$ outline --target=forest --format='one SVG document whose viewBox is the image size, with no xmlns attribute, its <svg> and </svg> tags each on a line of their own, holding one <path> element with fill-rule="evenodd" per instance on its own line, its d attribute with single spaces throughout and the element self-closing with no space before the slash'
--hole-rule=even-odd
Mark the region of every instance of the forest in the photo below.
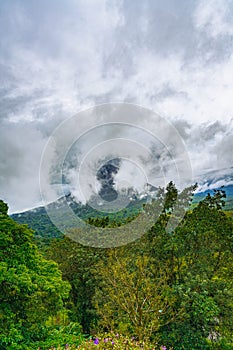
<svg viewBox="0 0 233 350">
<path fill-rule="evenodd" d="M 163 204 L 163 208 L 151 228 L 138 239 L 126 245 L 108 248 L 99 248 L 81 245 L 67 236 L 54 237 L 42 243 L 27 225 L 18 223 L 8 215 L 8 205 L 0 201 L 0 344 L 0 350 L 97 349 L 135 349 L 190 350 L 233 349 L 233 258 L 233 222 L 232 213 L 224 210 L 226 196 L 224 190 L 216 190 L 212 195 L 208 195 L 194 206 L 190 206 L 196 185 L 179 192 L 171 181 L 165 190 L 160 192 L 158 198 L 141 209 L 149 216 Z M 136 217 L 124 221 L 93 217 L 87 219 L 88 224 L 102 228 L 125 226 Z"/>
</svg>

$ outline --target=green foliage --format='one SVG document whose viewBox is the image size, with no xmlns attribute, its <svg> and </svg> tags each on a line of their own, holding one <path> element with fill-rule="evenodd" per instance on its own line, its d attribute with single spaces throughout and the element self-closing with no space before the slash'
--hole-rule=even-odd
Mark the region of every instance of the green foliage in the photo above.
<svg viewBox="0 0 233 350">
<path fill-rule="evenodd" d="M 104 256 L 104 252 L 103 250 L 85 247 L 67 238 L 60 240 L 54 241 L 46 253 L 47 257 L 56 261 L 61 269 L 64 279 L 68 280 L 72 287 L 69 300 L 68 307 L 70 311 L 70 317 L 72 321 L 78 322 L 82 325 L 84 333 L 90 333 L 91 325 L 95 323 L 96 315 L 92 300 L 95 292 L 95 287 L 97 286 L 98 282 L 96 278 L 96 271 L 95 266 Z"/>
<path fill-rule="evenodd" d="M 72 209 L 77 216 L 83 220 L 90 223 L 92 225 L 104 227 L 110 223 L 112 227 L 115 227 L 128 222 L 137 216 L 142 209 L 144 201 L 139 199 L 132 204 L 130 203 L 127 208 L 122 209 L 117 213 L 109 213 L 109 215 L 98 211 L 87 205 L 83 205 L 78 203 L 72 203 Z M 36 242 L 40 244 L 41 242 L 47 246 L 52 238 L 62 238 L 63 235 L 56 227 L 51 221 L 44 207 L 40 207 L 23 213 L 13 214 L 12 217 L 15 221 L 22 224 L 26 224 L 35 231 Z M 68 226 L 69 227 L 71 223 L 66 223 L 66 215 L 64 212 L 64 227 Z M 62 212 L 62 206 L 59 210 Z"/>
<path fill-rule="evenodd" d="M 114 218 L 112 215 L 103 217 L 101 218 L 95 217 L 97 218 L 88 218 L 87 223 L 93 226 L 98 227 L 107 228 L 112 227 L 110 228 L 117 227 L 118 227 L 126 224 L 134 220 L 138 214 L 139 213 L 137 213 L 132 216 L 128 216 L 129 214 L 128 212 L 127 214 L 124 218 L 120 218 L 116 214 Z"/>
<path fill-rule="evenodd" d="M 99 324 L 103 328 L 111 331 L 115 330 L 124 334 L 130 334 L 137 337 L 140 342 L 144 342 L 149 339 L 163 324 L 168 322 L 178 316 L 174 313 L 173 306 L 175 299 L 173 294 L 167 283 L 166 268 L 158 267 L 155 271 L 153 262 L 150 258 L 143 255 L 134 256 L 134 257 L 128 255 L 125 249 L 118 249 L 110 252 L 107 265 L 102 263 L 98 266 L 100 273 L 102 282 L 101 286 L 97 290 L 95 297 L 97 307 L 97 311 L 100 317 Z"/>
<path fill-rule="evenodd" d="M 12 218 L 17 222 L 21 224 L 26 224 L 35 232 L 34 235 L 37 240 L 37 242 L 41 241 L 41 240 L 47 243 L 49 243 L 49 239 L 54 238 L 59 238 L 63 237 L 63 235 L 56 227 L 51 221 L 44 207 L 40 208 L 38 208 L 34 210 L 27 211 L 23 213 L 15 214 L 12 215 Z"/>
<path fill-rule="evenodd" d="M 211 296 L 205 291 L 197 290 L 197 287 L 201 289 L 201 281 L 190 281 L 188 278 L 187 283 L 173 287 L 177 294 L 177 308 L 182 308 L 183 310 L 182 318 L 178 319 L 166 326 L 161 328 L 160 332 L 161 340 L 166 342 L 167 345 L 172 346 L 176 349 L 210 349 L 207 339 L 210 334 L 214 334 L 217 323 L 217 318 L 219 315 L 219 308 Z"/>
<path fill-rule="evenodd" d="M 196 186 L 192 186 L 179 193 L 171 181 L 165 191 L 160 189 L 157 202 L 147 204 L 144 208 L 145 217 L 156 217 L 154 212 L 158 209 L 161 214 L 151 229 L 138 240 L 124 247 L 108 249 L 98 249 L 82 246 L 67 238 L 55 240 L 44 252 L 44 256 L 57 262 L 65 280 L 70 283 L 62 281 L 57 265 L 41 256 L 32 241 L 32 233 L 26 226 L 17 224 L 7 216 L 7 206 L 0 202 L 0 242 L 2 249 L 0 264 L 1 303 L 0 312 L 0 325 L 3 330 L 0 340 L 3 349 L 32 349 L 35 345 L 44 349 L 55 347 L 64 349 L 66 344 L 74 344 L 69 348 L 130 349 L 160 349 L 164 343 L 169 350 L 194 349 L 232 349 L 233 321 L 233 268 L 233 218 L 222 211 L 225 201 L 225 192 L 216 190 L 213 195 L 208 195 L 190 211 L 189 205 Z M 137 216 L 135 210 L 130 218 L 123 212 L 113 217 L 86 218 L 89 224 L 99 227 L 115 227 L 123 225 Z M 98 343 L 82 340 L 80 323 L 85 333 L 98 334 Z M 64 307 L 63 299 L 69 294 L 69 298 Z M 117 332 L 122 335 L 116 337 Z"/>
<path fill-rule="evenodd" d="M 0 201 L 0 214 L 1 216 L 6 215 L 7 215 L 8 209 L 8 205 L 1 200 Z"/>
<path fill-rule="evenodd" d="M 229 342 L 232 335 L 232 298 L 233 294 L 232 283 L 232 260 L 233 226 L 232 219 L 226 216 L 221 208 L 224 193 L 217 191 L 212 197 L 208 197 L 204 200 L 192 211 L 187 211 L 187 196 L 177 196 L 178 204 L 173 202 L 176 192 L 172 183 L 166 190 L 171 190 L 173 194 L 164 198 L 170 199 L 166 201 L 168 210 L 164 211 L 148 234 L 139 241 L 126 247 L 120 255 L 110 256 L 105 263 L 99 266 L 99 278 L 102 282 L 96 293 L 97 309 L 100 316 L 99 325 L 111 330 L 115 329 L 124 333 L 137 335 L 140 339 L 160 339 L 174 349 L 210 349 L 215 338 L 215 344 L 224 337 Z M 155 305 L 163 294 L 165 290 L 169 312 L 156 319 L 155 313 L 148 313 L 147 296 L 150 296 L 150 302 Z M 182 205 L 187 212 L 175 231 L 167 230 L 168 221 L 172 214 L 182 213 Z M 143 332 L 135 325 L 139 311 L 142 317 L 139 323 L 143 326 Z M 142 257 L 147 263 L 144 269 L 139 267 L 142 262 Z M 150 288 L 153 288 L 154 293 L 150 295 Z M 163 288 L 159 289 L 161 279 Z M 145 309 L 141 309 L 142 302 Z M 153 322 L 153 328 L 149 325 Z M 149 320 L 145 321 L 148 315 Z"/>
<path fill-rule="evenodd" d="M 172 346 L 176 349 L 209 349 L 211 342 L 206 338 L 211 337 L 217 341 L 224 335 L 230 340 L 232 333 L 232 298 L 233 294 L 232 283 L 232 261 L 233 221 L 225 215 L 221 209 L 222 200 L 224 193 L 217 192 L 213 197 L 207 196 L 192 212 L 187 211 L 184 218 L 174 232 L 166 233 L 163 217 L 158 221 L 150 233 L 151 242 L 149 252 L 157 262 L 170 261 L 170 284 L 177 296 L 177 310 L 183 307 L 183 316 L 181 320 L 176 320 L 171 324 L 160 329 L 161 339 L 166 340 L 168 345 Z"/>
<path fill-rule="evenodd" d="M 163 211 L 166 212 L 171 212 L 177 200 L 178 195 L 178 191 L 175 186 L 173 182 L 172 181 L 167 185 L 166 190 L 165 198 L 164 207 Z"/>
<path fill-rule="evenodd" d="M 1 205 L 0 226 L 0 245 L 1 249 L 0 256 L 0 326 L 1 330 L 0 339 L 0 349 L 6 349 L 23 348 L 27 343 L 45 336 L 46 330 L 45 323 L 50 315 L 54 315 L 63 308 L 63 299 L 68 297 L 70 287 L 67 282 L 62 281 L 61 273 L 58 269 L 56 262 L 45 260 L 40 254 L 37 248 L 32 242 L 33 232 L 24 225 L 17 224 L 6 214 L 5 207 Z"/>
<path fill-rule="evenodd" d="M 71 345 L 76 348 L 83 342 L 84 338 L 82 334 L 82 330 L 80 325 L 78 323 L 70 322 L 68 325 L 48 327 L 47 331 L 46 338 L 44 341 L 40 341 L 34 342 L 30 345 L 30 349 L 33 350 L 37 350 L 38 348 L 41 350 L 45 350 L 63 347 L 63 348 L 68 349 L 68 345 L 72 344 Z"/>
</svg>

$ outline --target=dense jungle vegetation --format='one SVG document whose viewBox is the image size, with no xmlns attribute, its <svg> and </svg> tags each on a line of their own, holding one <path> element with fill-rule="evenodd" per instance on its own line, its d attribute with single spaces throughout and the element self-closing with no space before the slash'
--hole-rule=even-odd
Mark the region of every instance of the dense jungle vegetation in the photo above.
<svg viewBox="0 0 233 350">
<path fill-rule="evenodd" d="M 163 198 L 163 209 L 151 229 L 139 239 L 125 246 L 105 249 L 92 247 L 86 247 L 65 236 L 49 239 L 43 245 L 34 237 L 34 232 L 25 225 L 16 222 L 7 214 L 8 210 L 7 204 L 0 200 L 0 350 L 47 349 L 167 349 L 182 350 L 233 349 L 232 335 L 233 331 L 233 218 L 224 212 L 225 192 L 217 190 L 213 195 L 208 195 L 193 208 L 189 207 L 184 199 L 188 194 L 190 203 L 195 186 L 185 190 L 185 195 L 179 194 L 174 184 L 170 182 L 165 192 L 160 194 Z M 90 224 L 99 227 L 116 227 L 126 223 L 102 218 L 86 218 Z M 153 211 L 154 202 L 143 210 Z M 178 225 L 167 225 L 172 217 Z"/>
</svg>

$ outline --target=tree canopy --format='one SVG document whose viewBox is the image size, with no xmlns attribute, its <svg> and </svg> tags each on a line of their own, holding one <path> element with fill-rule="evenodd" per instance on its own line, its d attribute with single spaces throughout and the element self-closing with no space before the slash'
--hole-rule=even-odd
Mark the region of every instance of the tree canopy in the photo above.
<svg viewBox="0 0 233 350">
<path fill-rule="evenodd" d="M 0 255 L 0 326 L 1 330 L 0 337 L 0 349 L 16 349 L 27 348 L 25 345 L 42 338 L 45 334 L 45 325 L 50 315 L 55 315 L 63 309 L 63 300 L 68 297 L 70 289 L 69 283 L 62 280 L 62 276 L 57 264 L 42 257 L 37 248 L 32 242 L 33 232 L 25 225 L 16 224 L 7 214 L 7 205 L 2 201 L 0 201 L 0 244 L 1 248 Z"/>
<path fill-rule="evenodd" d="M 110 248 L 105 250 L 83 247 L 67 239 L 55 243 L 50 251 L 50 257 L 56 260 L 67 278 L 73 286 L 77 314 L 86 315 L 85 321 L 92 332 L 107 331 L 112 331 L 135 337 L 143 343 L 149 339 L 158 345 L 165 344 L 176 350 L 187 349 L 194 349 L 231 348 L 233 312 L 232 298 L 233 294 L 232 275 L 233 240 L 233 220 L 223 212 L 222 208 L 224 204 L 224 192 L 218 191 L 212 196 L 208 196 L 193 209 L 188 208 L 191 195 L 196 186 L 186 189 L 180 194 L 171 182 L 163 194 L 165 206 L 158 219 L 150 230 L 138 240 L 122 247 Z M 101 220 L 92 219 L 88 221 L 101 227 Z M 107 219 L 103 219 L 103 227 L 106 226 Z M 147 208 L 153 210 L 153 206 Z"/>
<path fill-rule="evenodd" d="M 167 349 L 182 350 L 193 350 L 232 349 L 233 321 L 233 268 L 233 219 L 223 211 L 225 195 L 223 191 L 215 191 L 214 195 L 209 195 L 194 207 L 189 207 L 195 185 L 179 192 L 171 181 L 165 190 L 160 189 L 158 201 L 144 207 L 145 213 L 155 218 L 153 211 L 164 206 L 153 225 L 148 231 L 135 241 L 124 246 L 105 249 L 101 248 L 85 247 L 67 237 L 60 239 L 54 239 L 52 244 L 41 254 L 36 246 L 32 241 L 33 233 L 27 226 L 15 223 L 7 214 L 7 205 L 0 200 L 0 244 L 2 249 L 0 255 L 0 324 L 1 328 L 0 349 L 26 349 L 27 344 L 46 338 L 46 323 L 60 311 L 61 315 L 69 314 L 69 320 L 76 325 L 81 324 L 84 332 L 90 334 L 108 334 L 119 334 L 128 339 L 133 339 L 144 349 L 150 349 L 150 343 L 157 350 L 165 344 Z M 128 221 L 121 222 L 106 218 L 89 218 L 88 223 L 98 227 L 122 226 Z M 66 306 L 64 310 L 64 299 L 67 299 Z"/>
</svg>

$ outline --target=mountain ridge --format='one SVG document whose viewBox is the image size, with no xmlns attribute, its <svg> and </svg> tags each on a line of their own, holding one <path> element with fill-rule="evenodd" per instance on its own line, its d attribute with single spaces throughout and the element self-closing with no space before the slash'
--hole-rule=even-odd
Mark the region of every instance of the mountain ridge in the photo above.
<svg viewBox="0 0 233 350">
<path fill-rule="evenodd" d="M 83 204 L 75 201 L 71 194 L 69 194 L 50 204 L 62 208 L 62 202 L 65 200 L 77 216 L 86 222 L 90 218 L 103 218 L 109 215 L 110 221 L 119 220 L 122 222 L 127 222 L 127 219 L 136 215 L 140 212 L 144 203 L 145 203 L 154 196 L 156 187 L 147 183 L 146 185 L 149 189 L 149 191 L 143 193 L 139 193 L 135 191 L 130 192 L 131 196 L 127 206 L 117 212 L 110 213 L 102 212 L 92 207 L 89 203 Z M 19 213 L 11 214 L 11 217 L 16 221 L 20 223 L 26 224 L 35 231 L 35 236 L 46 238 L 58 238 L 64 236 L 55 226 L 51 221 L 44 206 L 40 206 L 31 210 Z M 229 211 L 233 210 L 233 185 L 228 185 L 213 189 L 208 189 L 202 192 L 195 192 L 193 198 L 191 207 L 195 206 L 209 194 L 213 194 L 215 190 L 222 190 L 226 192 L 226 197 L 224 210 Z M 150 191 L 152 194 L 150 197 Z"/>
</svg>

